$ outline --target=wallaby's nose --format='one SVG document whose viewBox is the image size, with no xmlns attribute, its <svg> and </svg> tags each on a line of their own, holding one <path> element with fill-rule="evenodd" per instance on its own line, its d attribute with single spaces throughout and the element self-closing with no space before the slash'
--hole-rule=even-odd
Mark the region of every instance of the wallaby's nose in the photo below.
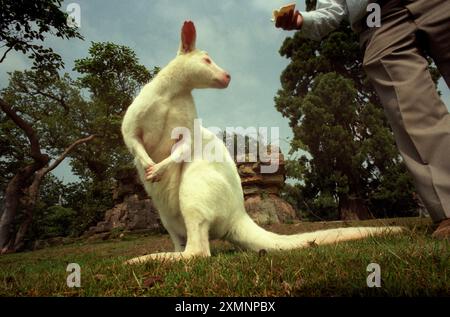
<svg viewBox="0 0 450 317">
<path fill-rule="evenodd" d="M 225 85 L 227 88 L 231 80 L 231 75 L 229 73 L 225 72 L 224 79 Z"/>
<path fill-rule="evenodd" d="M 230 82 L 231 78 L 230 74 L 226 72 L 221 72 L 220 77 L 216 78 L 215 81 L 218 85 L 218 87 L 216 88 L 222 89 L 227 88 Z"/>
</svg>

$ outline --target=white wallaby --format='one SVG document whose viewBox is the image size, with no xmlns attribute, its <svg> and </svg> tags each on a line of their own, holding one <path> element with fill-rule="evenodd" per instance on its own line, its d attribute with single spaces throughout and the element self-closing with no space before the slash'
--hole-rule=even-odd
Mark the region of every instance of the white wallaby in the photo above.
<svg viewBox="0 0 450 317">
<path fill-rule="evenodd" d="M 128 109 L 123 120 L 122 133 L 126 145 L 135 158 L 135 163 L 141 180 L 159 212 L 163 224 L 169 233 L 175 247 L 175 252 L 151 254 L 128 260 L 128 264 L 145 262 L 150 260 L 177 259 L 187 259 L 198 256 L 210 256 L 209 239 L 225 239 L 247 249 L 257 251 L 264 249 L 268 251 L 283 250 L 306 247 L 313 241 L 317 245 L 363 238 L 371 235 L 401 231 L 399 227 L 381 228 L 372 227 L 335 229 L 295 235 L 285 236 L 269 232 L 258 226 L 248 215 L 244 207 L 244 199 L 239 175 L 235 164 L 222 140 L 208 130 L 201 128 L 201 137 L 204 144 L 212 144 L 222 157 L 222 162 L 195 157 L 189 162 L 180 159 L 192 153 L 194 120 L 197 116 L 193 98 L 191 93 L 194 88 L 226 88 L 230 81 L 230 75 L 214 63 L 206 52 L 195 48 L 196 32 L 194 24 L 189 21 L 184 23 L 181 34 L 181 44 L 176 58 L 163 68 L 151 82 L 145 86 Z M 173 137 L 173 130 L 181 127 L 193 132 L 187 137 Z"/>
</svg>

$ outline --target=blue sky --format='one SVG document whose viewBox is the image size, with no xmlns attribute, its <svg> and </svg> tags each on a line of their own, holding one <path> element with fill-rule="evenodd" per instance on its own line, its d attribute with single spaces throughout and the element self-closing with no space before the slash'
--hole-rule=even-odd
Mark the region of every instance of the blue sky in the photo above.
<svg viewBox="0 0 450 317">
<path fill-rule="evenodd" d="M 274 97 L 280 86 L 279 76 L 289 62 L 280 56 L 278 51 L 284 39 L 293 33 L 277 30 L 271 21 L 272 10 L 290 1 L 268 0 L 133 0 L 128 1 L 110 0 L 64 1 L 63 8 L 74 2 L 79 4 L 81 9 L 81 32 L 85 40 L 69 40 L 51 39 L 46 43 L 62 56 L 69 72 L 73 68 L 75 59 L 86 57 L 91 42 L 109 41 L 131 47 L 136 53 L 141 63 L 150 69 L 156 66 L 164 66 L 175 56 L 179 43 L 181 24 L 186 20 L 193 20 L 197 29 L 197 47 L 208 51 L 215 62 L 231 74 L 232 80 L 228 90 L 203 90 L 194 92 L 199 116 L 205 126 L 229 127 L 279 127 L 283 152 L 287 153 L 289 148 L 287 140 L 292 136 L 287 120 L 278 113 L 274 106 Z M 20 54 L 12 53 L 0 66 L 0 88 L 7 85 L 7 72 L 26 69 L 31 65 L 26 57 Z M 55 172 L 56 176 L 63 177 L 66 182 L 74 180 L 66 161 Z M 450 105 L 449 89 L 441 82 L 440 88 L 443 93 L 446 104 Z M 304 10 L 304 1 L 297 2 L 299 9 Z"/>
</svg>

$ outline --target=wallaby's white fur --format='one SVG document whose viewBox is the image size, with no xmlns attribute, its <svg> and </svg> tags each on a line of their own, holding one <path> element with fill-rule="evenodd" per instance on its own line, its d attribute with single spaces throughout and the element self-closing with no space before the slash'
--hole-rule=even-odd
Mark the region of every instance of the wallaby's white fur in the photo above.
<svg viewBox="0 0 450 317">
<path fill-rule="evenodd" d="M 135 163 L 141 180 L 159 212 L 163 224 L 169 233 L 175 247 L 175 252 L 152 254 L 128 260 L 128 264 L 139 263 L 154 259 L 186 259 L 197 256 L 210 256 L 209 240 L 218 238 L 228 240 L 250 250 L 283 250 L 306 247 L 311 243 L 324 244 L 363 238 L 371 235 L 401 231 L 399 227 L 381 228 L 354 228 L 336 229 L 286 236 L 275 234 L 267 231 L 255 224 L 245 211 L 243 193 L 240 180 L 236 166 L 222 141 L 214 134 L 202 128 L 203 144 L 215 143 L 216 148 L 224 157 L 223 162 L 214 162 L 201 158 L 194 158 L 192 162 L 177 163 L 176 159 L 191 151 L 192 140 L 171 140 L 172 129 L 179 127 L 187 127 L 193 137 L 193 123 L 197 115 L 191 91 L 197 88 L 226 88 L 230 79 L 229 75 L 210 60 L 206 52 L 195 49 L 195 29 L 192 22 L 185 22 L 182 31 L 182 41 L 177 57 L 173 60 L 148 84 L 144 87 L 127 111 L 122 123 L 122 132 L 125 143 L 135 158 Z M 172 153 L 172 149 L 175 143 L 179 145 Z"/>
</svg>

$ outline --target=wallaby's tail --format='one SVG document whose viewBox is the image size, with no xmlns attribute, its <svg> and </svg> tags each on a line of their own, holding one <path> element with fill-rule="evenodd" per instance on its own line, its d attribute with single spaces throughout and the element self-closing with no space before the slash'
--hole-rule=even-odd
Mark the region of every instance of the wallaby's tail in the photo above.
<svg viewBox="0 0 450 317">
<path fill-rule="evenodd" d="M 231 241 L 246 249 L 257 251 L 264 249 L 268 251 L 296 249 L 310 246 L 312 244 L 322 245 L 323 244 L 329 244 L 344 241 L 354 240 L 376 235 L 381 235 L 389 233 L 398 233 L 402 231 L 403 227 L 360 227 L 332 229 L 293 235 L 280 235 L 267 231 L 260 227 L 246 214 L 238 220 L 235 225 L 229 236 Z"/>
</svg>

